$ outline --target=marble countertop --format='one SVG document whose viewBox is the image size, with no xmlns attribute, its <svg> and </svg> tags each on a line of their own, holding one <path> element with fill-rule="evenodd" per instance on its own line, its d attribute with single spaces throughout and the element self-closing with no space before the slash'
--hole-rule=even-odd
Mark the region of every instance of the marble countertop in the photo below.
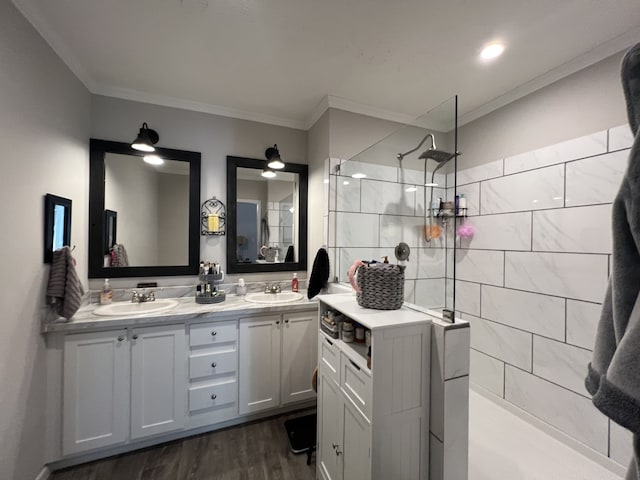
<svg viewBox="0 0 640 480">
<path fill-rule="evenodd" d="M 154 324 L 180 323 L 188 321 L 227 319 L 231 316 L 236 316 L 244 314 L 256 314 L 280 312 L 305 311 L 317 308 L 318 301 L 306 299 L 306 292 L 301 291 L 303 298 L 297 301 L 271 305 L 252 303 L 245 300 L 244 296 L 230 295 L 228 294 L 224 302 L 217 304 L 197 304 L 193 296 L 187 297 L 173 298 L 178 302 L 177 306 L 169 310 L 145 314 L 120 316 L 100 316 L 93 313 L 99 305 L 93 304 L 81 307 L 71 320 L 67 321 L 63 319 L 42 322 L 42 333 L 59 332 L 73 332 L 136 326 Z"/>
</svg>

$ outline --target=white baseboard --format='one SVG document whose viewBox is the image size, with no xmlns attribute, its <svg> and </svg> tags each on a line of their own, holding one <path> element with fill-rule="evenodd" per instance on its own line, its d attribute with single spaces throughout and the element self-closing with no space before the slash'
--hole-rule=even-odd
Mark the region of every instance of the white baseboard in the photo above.
<svg viewBox="0 0 640 480">
<path fill-rule="evenodd" d="M 624 479 L 626 472 L 626 467 L 619 464 L 610 458 L 605 456 L 554 427 L 504 399 L 485 389 L 480 385 L 470 382 L 470 388 L 477 393 L 525 421 L 564 444 L 591 460 Z"/>
<path fill-rule="evenodd" d="M 49 479 L 51 475 L 51 471 L 48 466 L 44 466 L 35 479 L 36 480 L 47 480 Z"/>
</svg>

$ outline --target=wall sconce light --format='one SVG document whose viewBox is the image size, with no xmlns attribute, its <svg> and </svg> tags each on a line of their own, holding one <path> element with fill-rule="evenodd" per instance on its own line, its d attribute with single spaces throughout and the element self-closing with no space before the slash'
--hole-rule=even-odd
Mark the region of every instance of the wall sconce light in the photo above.
<svg viewBox="0 0 640 480">
<path fill-rule="evenodd" d="M 159 141 L 159 136 L 155 130 L 149 129 L 146 121 L 140 129 L 138 135 L 136 139 L 132 142 L 131 147 L 134 149 L 145 152 L 151 152 L 155 151 L 154 143 L 155 144 Z"/>
<path fill-rule="evenodd" d="M 277 145 L 278 144 L 274 144 L 274 146 L 266 149 L 265 154 L 268 161 L 268 167 L 271 169 L 281 169 L 285 167 L 285 164 L 282 162 Z"/>
</svg>

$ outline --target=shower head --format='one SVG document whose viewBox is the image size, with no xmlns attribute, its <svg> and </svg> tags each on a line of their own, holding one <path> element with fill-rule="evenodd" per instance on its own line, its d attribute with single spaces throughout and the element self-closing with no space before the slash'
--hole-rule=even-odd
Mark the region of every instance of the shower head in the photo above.
<svg viewBox="0 0 640 480">
<path fill-rule="evenodd" d="M 452 159 L 455 155 L 455 154 L 447 152 L 433 148 L 429 148 L 422 153 L 418 158 L 427 160 L 430 159 L 434 160 L 440 164 L 444 163 Z"/>
</svg>

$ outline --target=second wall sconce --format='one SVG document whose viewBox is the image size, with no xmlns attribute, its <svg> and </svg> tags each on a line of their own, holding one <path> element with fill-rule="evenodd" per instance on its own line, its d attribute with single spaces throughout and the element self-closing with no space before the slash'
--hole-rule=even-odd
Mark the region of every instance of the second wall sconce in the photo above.
<svg viewBox="0 0 640 480">
<path fill-rule="evenodd" d="M 133 149 L 145 152 L 154 152 L 155 150 L 154 144 L 158 143 L 159 137 L 158 133 L 154 130 L 149 128 L 146 122 L 144 122 L 142 128 L 140 128 L 139 133 L 136 139 L 132 142 L 131 146 Z"/>
<path fill-rule="evenodd" d="M 271 169 L 281 169 L 285 167 L 285 165 L 282 161 L 280 155 L 277 144 L 273 144 L 275 145 L 266 149 L 265 154 L 266 157 L 269 162 L 267 166 Z"/>
</svg>

